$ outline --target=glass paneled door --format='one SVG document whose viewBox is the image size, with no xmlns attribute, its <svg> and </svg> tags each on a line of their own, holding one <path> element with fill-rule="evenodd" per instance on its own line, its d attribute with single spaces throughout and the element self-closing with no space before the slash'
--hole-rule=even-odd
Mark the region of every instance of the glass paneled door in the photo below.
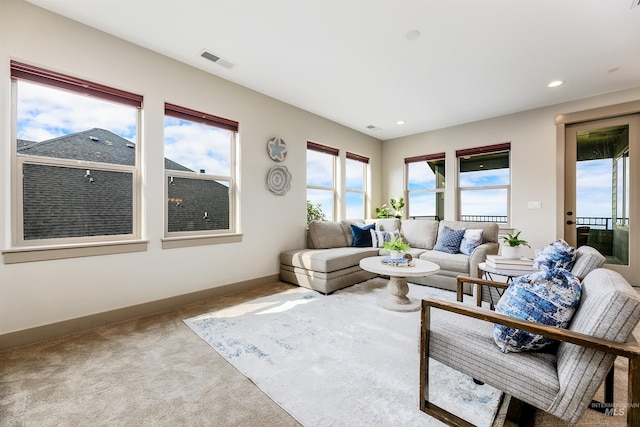
<svg viewBox="0 0 640 427">
<path fill-rule="evenodd" d="M 638 238 L 636 230 L 638 219 L 638 174 L 637 170 L 638 158 L 638 114 L 610 119 L 594 121 L 566 126 L 566 140 L 565 212 L 565 239 L 575 247 L 587 245 L 598 249 L 606 258 L 607 267 L 618 271 L 634 284 L 638 284 L 638 263 L 633 261 L 638 255 Z"/>
</svg>

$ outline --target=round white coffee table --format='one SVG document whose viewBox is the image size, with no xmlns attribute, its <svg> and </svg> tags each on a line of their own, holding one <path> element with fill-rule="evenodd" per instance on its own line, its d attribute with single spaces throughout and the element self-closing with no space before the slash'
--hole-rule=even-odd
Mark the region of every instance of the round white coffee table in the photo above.
<svg viewBox="0 0 640 427">
<path fill-rule="evenodd" d="M 407 277 L 413 277 L 428 276 L 437 273 L 441 268 L 433 262 L 416 259 L 413 260 L 414 265 L 410 267 L 391 266 L 382 263 L 383 256 L 377 257 L 370 257 L 362 259 L 359 264 L 362 269 L 374 273 L 390 277 L 386 293 L 377 298 L 377 303 L 382 307 L 394 311 L 406 312 L 419 310 L 421 305 L 420 300 L 407 297 L 409 289 L 407 282 Z"/>
</svg>

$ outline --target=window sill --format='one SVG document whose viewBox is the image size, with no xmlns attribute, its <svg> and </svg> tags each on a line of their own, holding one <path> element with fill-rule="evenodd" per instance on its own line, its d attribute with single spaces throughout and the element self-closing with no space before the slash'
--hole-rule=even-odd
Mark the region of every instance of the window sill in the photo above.
<svg viewBox="0 0 640 427">
<path fill-rule="evenodd" d="M 4 263 L 9 264 L 40 261 L 83 257 L 105 255 L 147 251 L 148 240 L 130 240 L 124 241 L 89 243 L 70 245 L 62 245 L 35 247 L 26 247 L 14 248 L 2 251 L 4 258 Z"/>
<path fill-rule="evenodd" d="M 242 242 L 242 238 L 243 234 L 223 234 L 219 235 L 193 236 L 170 237 L 162 239 L 162 249 L 169 249 L 189 247 L 219 244 L 235 243 Z"/>
</svg>

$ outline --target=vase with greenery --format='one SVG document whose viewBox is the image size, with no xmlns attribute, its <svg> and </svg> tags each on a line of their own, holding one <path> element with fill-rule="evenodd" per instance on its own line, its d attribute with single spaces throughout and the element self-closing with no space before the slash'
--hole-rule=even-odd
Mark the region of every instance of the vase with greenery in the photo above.
<svg viewBox="0 0 640 427">
<path fill-rule="evenodd" d="M 383 248 L 390 252 L 390 257 L 395 259 L 396 258 L 402 258 L 406 252 L 411 249 L 409 245 L 400 237 L 396 237 L 394 240 L 383 243 Z"/>
<path fill-rule="evenodd" d="M 390 206 L 384 204 L 379 208 L 375 209 L 377 219 L 378 218 L 389 218 L 394 217 L 402 220 L 403 214 L 402 208 L 403 209 L 405 205 L 403 197 L 398 197 L 390 199 Z"/>
<path fill-rule="evenodd" d="M 314 220 L 322 221 L 326 220 L 326 215 L 323 211 L 320 203 L 314 204 L 309 200 L 307 200 L 307 224 Z"/>
<path fill-rule="evenodd" d="M 399 197 L 397 198 L 393 198 L 389 201 L 394 211 L 394 216 L 399 219 L 402 219 L 403 215 L 403 210 L 405 203 L 404 204 L 404 199 L 403 197 Z"/>
<path fill-rule="evenodd" d="M 508 234 L 501 238 L 503 242 L 501 255 L 504 257 L 510 259 L 517 259 L 521 257 L 521 250 L 523 246 L 531 247 L 530 246 L 527 241 L 520 238 L 520 231 L 514 234 Z"/>
</svg>

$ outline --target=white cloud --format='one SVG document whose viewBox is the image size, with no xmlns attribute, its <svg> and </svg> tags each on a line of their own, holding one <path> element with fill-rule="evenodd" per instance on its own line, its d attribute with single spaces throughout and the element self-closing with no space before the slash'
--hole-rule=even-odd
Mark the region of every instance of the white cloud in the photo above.
<svg viewBox="0 0 640 427">
<path fill-rule="evenodd" d="M 426 162 L 416 162 L 414 163 L 409 163 L 408 168 L 408 182 L 410 190 L 417 189 L 432 189 L 436 187 L 435 179 L 435 175 Z"/>
<path fill-rule="evenodd" d="M 507 191 L 502 189 L 496 189 L 492 190 L 470 190 L 461 192 L 461 215 L 479 215 L 492 216 L 494 215 L 503 216 L 507 215 Z"/>
<path fill-rule="evenodd" d="M 33 141 L 40 141 L 86 130 L 96 127 L 106 129 L 124 138 L 134 141 L 137 125 L 137 112 L 135 108 L 67 91 L 22 81 L 18 81 L 18 138 Z"/>
<path fill-rule="evenodd" d="M 327 186 L 332 187 L 333 185 L 333 168 L 334 156 L 327 154 L 311 150 L 307 150 L 307 183 L 313 185 Z"/>
<path fill-rule="evenodd" d="M 229 176 L 231 168 L 230 156 L 231 150 L 231 138 L 234 133 L 230 131 L 196 123 L 170 118 L 166 118 L 165 123 L 165 157 L 194 171 L 198 172 L 203 168 L 207 174 Z"/>
<path fill-rule="evenodd" d="M 363 189 L 364 181 L 364 163 L 350 159 L 346 159 L 346 187 L 353 189 Z"/>
<path fill-rule="evenodd" d="M 576 215 L 582 217 L 611 217 L 612 213 L 612 159 L 602 159 L 600 160 L 581 161 L 576 164 Z"/>
<path fill-rule="evenodd" d="M 509 184 L 509 169 L 492 169 L 490 170 L 484 170 L 460 173 L 460 187 L 473 187 L 484 186 L 507 185 Z"/>
</svg>

